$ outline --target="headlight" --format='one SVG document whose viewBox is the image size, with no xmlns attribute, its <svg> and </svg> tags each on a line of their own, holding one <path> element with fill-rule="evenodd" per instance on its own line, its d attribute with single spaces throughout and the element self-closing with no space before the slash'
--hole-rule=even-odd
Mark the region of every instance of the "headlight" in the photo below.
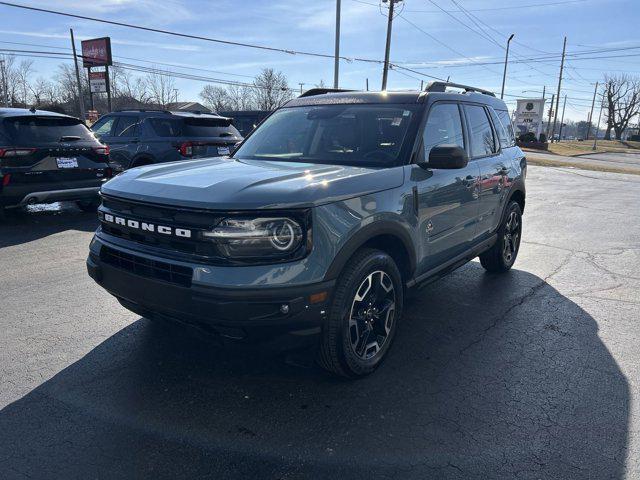
<svg viewBox="0 0 640 480">
<path fill-rule="evenodd" d="M 279 259 L 287 259 L 297 256 L 305 251 L 305 241 L 306 233 L 300 222 L 295 219 L 287 217 L 243 218 L 225 218 L 211 231 L 203 233 L 204 238 L 215 241 L 221 254 L 228 258 L 237 259 L 253 258 L 270 260 Z"/>
</svg>

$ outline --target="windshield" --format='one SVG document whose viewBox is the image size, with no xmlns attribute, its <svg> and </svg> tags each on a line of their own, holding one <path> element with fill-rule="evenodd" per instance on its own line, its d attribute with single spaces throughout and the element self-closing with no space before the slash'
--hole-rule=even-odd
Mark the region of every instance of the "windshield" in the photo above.
<svg viewBox="0 0 640 480">
<path fill-rule="evenodd" d="M 417 105 L 370 105 L 330 105 L 284 108 L 271 115 L 240 147 L 233 156 L 240 159 L 270 160 L 366 166 L 391 166 L 399 163 L 409 126 L 416 115 Z"/>
<path fill-rule="evenodd" d="M 41 143 L 56 143 L 62 140 L 73 140 L 95 141 L 92 132 L 77 119 L 66 117 L 42 116 L 20 116 L 7 118 L 3 122 L 6 131 L 11 140 L 22 145 L 33 145 Z"/>
</svg>

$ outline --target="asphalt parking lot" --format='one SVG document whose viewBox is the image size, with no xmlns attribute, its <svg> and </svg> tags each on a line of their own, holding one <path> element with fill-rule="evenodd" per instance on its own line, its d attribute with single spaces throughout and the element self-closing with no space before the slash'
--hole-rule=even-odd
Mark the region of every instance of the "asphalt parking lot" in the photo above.
<svg viewBox="0 0 640 480">
<path fill-rule="evenodd" d="M 414 294 L 390 357 L 374 375 L 354 383 L 333 379 L 301 358 L 281 358 L 246 351 L 222 350 L 193 333 L 159 326 L 126 311 L 86 275 L 84 261 L 96 219 L 71 207 L 9 216 L 0 229 L 0 478 L 40 478 L 260 478 L 283 479 L 322 478 L 523 478 L 640 479 L 640 210 L 640 180 L 639 176 L 530 166 L 522 248 L 514 269 L 504 276 L 488 275 L 476 261 Z"/>
</svg>

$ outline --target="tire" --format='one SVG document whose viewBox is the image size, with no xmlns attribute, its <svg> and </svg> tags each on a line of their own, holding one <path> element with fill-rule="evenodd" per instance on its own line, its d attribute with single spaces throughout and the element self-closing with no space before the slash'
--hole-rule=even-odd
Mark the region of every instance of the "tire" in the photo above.
<svg viewBox="0 0 640 480">
<path fill-rule="evenodd" d="M 100 204 L 100 199 L 94 199 L 92 200 L 80 200 L 76 201 L 76 204 L 80 210 L 84 211 L 82 212 L 92 213 L 96 212 Z"/>
<path fill-rule="evenodd" d="M 143 166 L 150 165 L 154 163 L 154 160 L 148 157 L 138 157 L 132 161 L 129 167 L 129 168 L 133 168 Z"/>
<path fill-rule="evenodd" d="M 335 288 L 334 296 L 327 321 L 323 327 L 321 343 L 317 359 L 320 366 L 334 374 L 349 378 L 355 378 L 371 374 L 385 358 L 395 336 L 398 322 L 402 315 L 404 296 L 401 274 L 394 260 L 387 254 L 379 250 L 371 249 L 362 249 L 355 253 L 341 273 Z M 376 336 L 375 340 L 370 339 L 372 334 Z"/>
<path fill-rule="evenodd" d="M 508 271 L 513 265 L 516 259 L 519 249 L 521 239 L 522 227 L 522 212 L 518 203 L 512 200 L 508 205 L 501 223 L 497 231 L 497 241 L 491 248 L 479 256 L 481 264 L 487 271 L 492 272 L 499 273 Z"/>
</svg>

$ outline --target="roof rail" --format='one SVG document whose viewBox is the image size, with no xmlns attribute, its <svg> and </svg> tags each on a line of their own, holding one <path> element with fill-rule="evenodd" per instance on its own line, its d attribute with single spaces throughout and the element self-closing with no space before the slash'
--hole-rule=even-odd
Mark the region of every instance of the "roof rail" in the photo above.
<svg viewBox="0 0 640 480">
<path fill-rule="evenodd" d="M 172 113 L 171 111 L 164 109 L 142 108 L 124 108 L 126 109 L 121 109 L 113 110 L 113 112 L 157 112 L 168 113 Z"/>
<path fill-rule="evenodd" d="M 425 89 L 425 91 L 430 92 L 445 92 L 447 87 L 451 87 L 463 89 L 465 92 L 476 92 L 495 97 L 494 93 L 490 91 L 470 86 L 449 82 L 437 81 L 433 81 L 429 83 Z"/>
<path fill-rule="evenodd" d="M 301 94 L 298 98 L 302 98 L 330 93 L 349 92 L 353 92 L 354 90 L 347 89 L 327 88 L 313 88 L 308 90 Z"/>
</svg>

